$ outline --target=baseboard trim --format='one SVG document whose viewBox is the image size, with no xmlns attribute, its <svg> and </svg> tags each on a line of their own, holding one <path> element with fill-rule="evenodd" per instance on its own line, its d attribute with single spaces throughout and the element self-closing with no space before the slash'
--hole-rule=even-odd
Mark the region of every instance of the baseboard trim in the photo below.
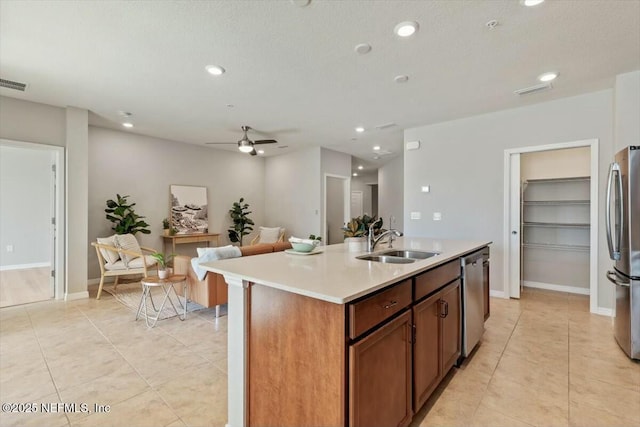
<svg viewBox="0 0 640 427">
<path fill-rule="evenodd" d="M 83 291 L 81 292 L 69 293 L 65 294 L 65 301 L 70 301 L 89 298 L 89 292 L 87 291 Z"/>
<path fill-rule="evenodd" d="M 597 307 L 595 311 L 592 312 L 592 313 L 604 316 L 613 317 L 613 310 L 608 308 L 602 307 Z"/>
<path fill-rule="evenodd" d="M 502 291 L 490 289 L 490 297 L 492 297 L 506 299 L 506 297 L 504 291 Z"/>
<path fill-rule="evenodd" d="M 536 288 L 569 293 L 585 295 L 590 295 L 590 288 L 584 288 L 569 286 L 537 282 L 529 281 L 523 281 L 523 285 L 526 287 Z"/>
<path fill-rule="evenodd" d="M 0 266 L 0 271 L 18 270 L 23 269 L 38 268 L 45 267 L 49 267 L 51 266 L 50 262 L 43 262 L 41 263 L 36 263 L 22 264 L 14 265 Z"/>
</svg>

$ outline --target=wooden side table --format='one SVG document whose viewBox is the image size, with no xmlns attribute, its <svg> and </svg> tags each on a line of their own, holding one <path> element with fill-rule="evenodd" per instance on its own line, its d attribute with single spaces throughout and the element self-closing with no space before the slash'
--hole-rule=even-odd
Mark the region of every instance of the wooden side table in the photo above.
<svg viewBox="0 0 640 427">
<path fill-rule="evenodd" d="M 157 276 L 152 276 L 146 277 L 141 280 L 143 291 L 136 315 L 136 321 L 140 317 L 143 307 L 146 324 L 150 329 L 155 326 L 166 303 L 168 301 L 180 320 L 185 320 L 187 315 L 188 287 L 185 275 L 172 275 L 165 279 L 161 279 Z M 155 287 L 163 289 L 164 295 L 160 307 L 156 308 L 152 298 L 151 289 Z M 184 304 L 181 303 L 174 286 L 182 283 L 183 287 Z M 183 316 L 181 317 L 170 295 L 172 290 L 179 304 L 183 310 Z M 147 298 L 151 301 L 152 309 L 155 314 L 152 318 L 149 315 L 149 311 Z"/>
<path fill-rule="evenodd" d="M 219 233 L 194 233 L 192 234 L 183 234 L 167 235 L 163 236 L 164 252 L 167 253 L 166 247 L 168 242 L 170 242 L 172 246 L 172 252 L 170 253 L 175 253 L 175 249 L 176 245 L 183 244 L 191 243 L 206 242 L 208 247 L 210 242 L 215 242 L 215 246 L 219 246 Z"/>
</svg>

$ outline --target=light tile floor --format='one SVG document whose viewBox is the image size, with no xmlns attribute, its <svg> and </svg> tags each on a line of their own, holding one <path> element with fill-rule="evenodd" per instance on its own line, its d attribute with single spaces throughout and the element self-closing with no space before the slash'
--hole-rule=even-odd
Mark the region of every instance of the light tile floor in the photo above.
<svg viewBox="0 0 640 427">
<path fill-rule="evenodd" d="M 221 426 L 225 424 L 227 408 L 226 342 L 227 318 L 215 319 L 212 310 L 191 313 L 184 323 L 175 318 L 159 321 L 155 329 L 148 330 L 143 321 L 134 322 L 134 314 L 107 294 L 99 301 L 89 299 L 65 303 L 53 301 L 0 309 L 0 399 L 2 403 L 35 403 L 39 413 L 0 413 L 0 426 Z M 415 418 L 413 426 L 640 426 L 640 364 L 630 361 L 618 347 L 613 338 L 610 318 L 588 314 L 588 297 L 526 289 L 520 301 L 492 299 L 492 312 L 481 344 L 461 368 L 453 370 Z M 42 414 L 40 404 L 63 404 L 77 403 L 77 412 L 63 411 Z M 85 413 L 79 406 L 84 403 L 93 412 L 94 404 L 111 406 L 108 413 Z"/>
</svg>

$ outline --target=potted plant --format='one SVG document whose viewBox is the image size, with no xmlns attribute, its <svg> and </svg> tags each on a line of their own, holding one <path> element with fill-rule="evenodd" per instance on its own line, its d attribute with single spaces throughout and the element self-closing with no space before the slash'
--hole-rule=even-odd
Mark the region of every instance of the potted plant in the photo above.
<svg viewBox="0 0 640 427">
<path fill-rule="evenodd" d="M 170 235 L 171 229 L 171 227 L 170 222 L 168 218 L 164 218 L 162 221 L 163 232 L 165 236 L 166 236 Z"/>
<path fill-rule="evenodd" d="M 239 202 L 234 202 L 232 208 L 228 211 L 233 222 L 233 227 L 228 230 L 229 240 L 234 243 L 238 243 L 242 247 L 243 237 L 249 234 L 253 230 L 252 225 L 254 225 L 254 221 L 247 216 L 252 213 L 250 212 L 248 203 L 243 203 L 244 199 L 240 197 Z"/>
<path fill-rule="evenodd" d="M 174 258 L 174 254 L 165 255 L 164 253 L 154 252 L 151 256 L 157 260 L 158 266 L 158 277 L 161 279 L 166 279 L 169 275 L 169 268 L 168 268 L 170 261 Z"/>
<path fill-rule="evenodd" d="M 345 242 L 348 246 L 348 250 L 351 252 L 363 251 L 366 246 L 366 238 L 369 233 L 369 226 L 376 221 L 378 221 L 374 227 L 374 234 L 378 234 L 381 230 L 382 224 L 382 220 L 377 220 L 376 216 L 368 216 L 366 214 L 360 217 L 353 217 L 342 229 L 344 233 Z"/>
<path fill-rule="evenodd" d="M 116 201 L 110 199 L 106 201 L 107 208 L 105 210 L 107 219 L 113 223 L 112 230 L 114 230 L 116 234 L 135 234 L 139 232 L 145 234 L 150 234 L 150 230 L 148 230 L 149 224 L 142 219 L 146 217 L 136 214 L 133 208 L 135 203 L 128 204 L 127 201 L 128 195 L 124 196 L 117 194 Z"/>
</svg>

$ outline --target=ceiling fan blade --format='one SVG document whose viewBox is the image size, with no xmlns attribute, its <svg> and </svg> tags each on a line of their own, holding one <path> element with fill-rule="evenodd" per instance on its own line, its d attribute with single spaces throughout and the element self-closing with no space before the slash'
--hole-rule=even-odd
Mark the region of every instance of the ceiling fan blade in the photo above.
<svg viewBox="0 0 640 427">
<path fill-rule="evenodd" d="M 270 139 L 267 139 L 263 140 L 256 140 L 252 142 L 255 144 L 264 144 L 277 143 L 277 140 Z"/>
<path fill-rule="evenodd" d="M 256 150 L 254 149 L 250 152 L 248 153 L 252 156 L 256 156 L 257 154 Z"/>
<path fill-rule="evenodd" d="M 209 145 L 227 144 L 232 144 L 237 145 L 237 142 L 207 142 L 204 144 Z"/>
</svg>

